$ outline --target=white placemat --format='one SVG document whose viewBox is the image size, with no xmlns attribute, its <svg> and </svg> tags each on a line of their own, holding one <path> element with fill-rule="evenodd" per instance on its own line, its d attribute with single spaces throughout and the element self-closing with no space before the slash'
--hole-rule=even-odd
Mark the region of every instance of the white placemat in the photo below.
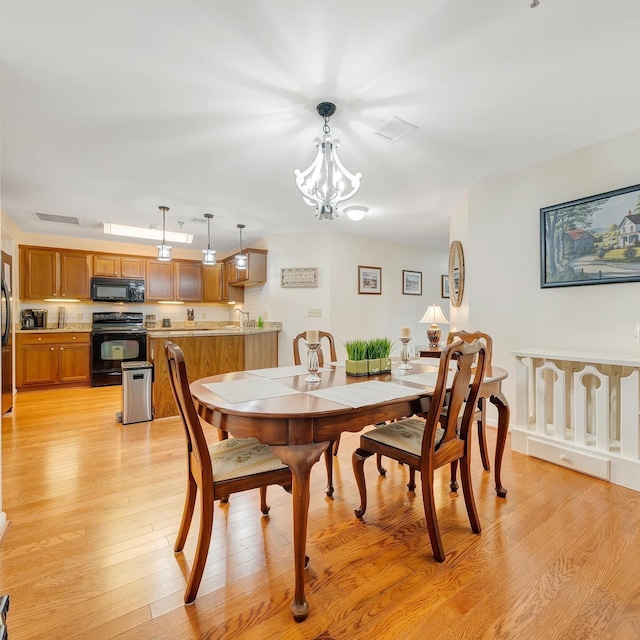
<svg viewBox="0 0 640 640">
<path fill-rule="evenodd" d="M 297 394 L 301 391 L 289 388 L 271 380 L 257 377 L 247 379 L 237 380 L 227 382 L 209 383 L 202 385 L 206 388 L 212 391 L 225 400 L 230 403 L 238 403 Z"/>
<path fill-rule="evenodd" d="M 306 366 L 302 365 L 290 365 L 292 366 L 287 366 L 259 369 L 247 371 L 247 373 L 269 379 L 275 379 L 309 374 Z M 317 372 L 326 372 L 331 371 L 331 369 L 320 367 Z"/>
<path fill-rule="evenodd" d="M 403 380 L 433 388 L 435 387 L 437 381 L 438 371 L 431 372 L 416 374 L 412 374 L 403 376 Z M 455 375 L 455 371 L 449 371 L 447 378 L 447 387 L 451 387 Z"/>
<path fill-rule="evenodd" d="M 404 397 L 415 396 L 421 393 L 417 389 L 397 384 L 378 381 L 368 381 L 313 391 L 307 391 L 306 393 L 350 407 L 357 408 Z"/>
</svg>

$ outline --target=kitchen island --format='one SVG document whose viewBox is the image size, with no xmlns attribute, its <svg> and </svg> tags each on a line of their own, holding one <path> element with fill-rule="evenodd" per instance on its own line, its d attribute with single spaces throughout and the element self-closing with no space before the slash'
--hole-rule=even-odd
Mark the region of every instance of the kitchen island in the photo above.
<svg viewBox="0 0 640 640">
<path fill-rule="evenodd" d="M 148 358 L 154 365 L 153 405 L 155 419 L 178 415 L 178 410 L 172 394 L 164 352 L 164 344 L 167 339 L 180 346 L 184 353 L 190 382 L 200 378 L 230 372 L 278 366 L 278 333 L 280 329 L 279 323 L 270 323 L 266 328 L 245 329 L 238 327 L 217 327 L 213 328 L 191 327 L 184 327 L 153 329 L 148 330 Z"/>
</svg>

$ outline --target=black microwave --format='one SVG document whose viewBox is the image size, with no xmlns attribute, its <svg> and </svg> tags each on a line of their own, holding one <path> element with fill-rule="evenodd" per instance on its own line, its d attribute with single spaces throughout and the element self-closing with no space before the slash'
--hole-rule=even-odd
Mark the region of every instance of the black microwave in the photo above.
<svg viewBox="0 0 640 640">
<path fill-rule="evenodd" d="M 145 300 L 145 284 L 143 280 L 133 280 L 110 278 L 103 278 L 95 277 L 91 279 L 91 300 L 98 302 L 116 302 L 143 303 Z"/>
</svg>

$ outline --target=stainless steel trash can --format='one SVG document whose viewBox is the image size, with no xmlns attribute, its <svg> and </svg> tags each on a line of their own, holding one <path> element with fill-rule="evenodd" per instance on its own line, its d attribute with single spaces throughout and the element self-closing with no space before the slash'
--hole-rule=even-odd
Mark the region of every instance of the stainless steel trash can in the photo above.
<svg viewBox="0 0 640 640">
<path fill-rule="evenodd" d="M 129 424 L 153 420 L 152 401 L 153 364 L 145 361 L 131 361 L 122 363 L 122 377 L 123 399 L 122 424 Z"/>
</svg>

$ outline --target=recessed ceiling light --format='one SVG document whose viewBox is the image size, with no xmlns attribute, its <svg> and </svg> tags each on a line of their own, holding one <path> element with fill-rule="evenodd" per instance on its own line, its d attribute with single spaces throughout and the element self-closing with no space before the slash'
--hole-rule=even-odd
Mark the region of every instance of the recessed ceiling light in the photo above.
<svg viewBox="0 0 640 640">
<path fill-rule="evenodd" d="M 135 227 L 110 223 L 103 223 L 104 233 L 107 234 L 147 239 L 156 240 L 162 240 L 163 234 L 161 229 L 155 229 Z M 169 241 L 174 242 L 189 244 L 193 242 L 193 234 L 178 232 L 165 231 L 165 239 Z"/>
</svg>

